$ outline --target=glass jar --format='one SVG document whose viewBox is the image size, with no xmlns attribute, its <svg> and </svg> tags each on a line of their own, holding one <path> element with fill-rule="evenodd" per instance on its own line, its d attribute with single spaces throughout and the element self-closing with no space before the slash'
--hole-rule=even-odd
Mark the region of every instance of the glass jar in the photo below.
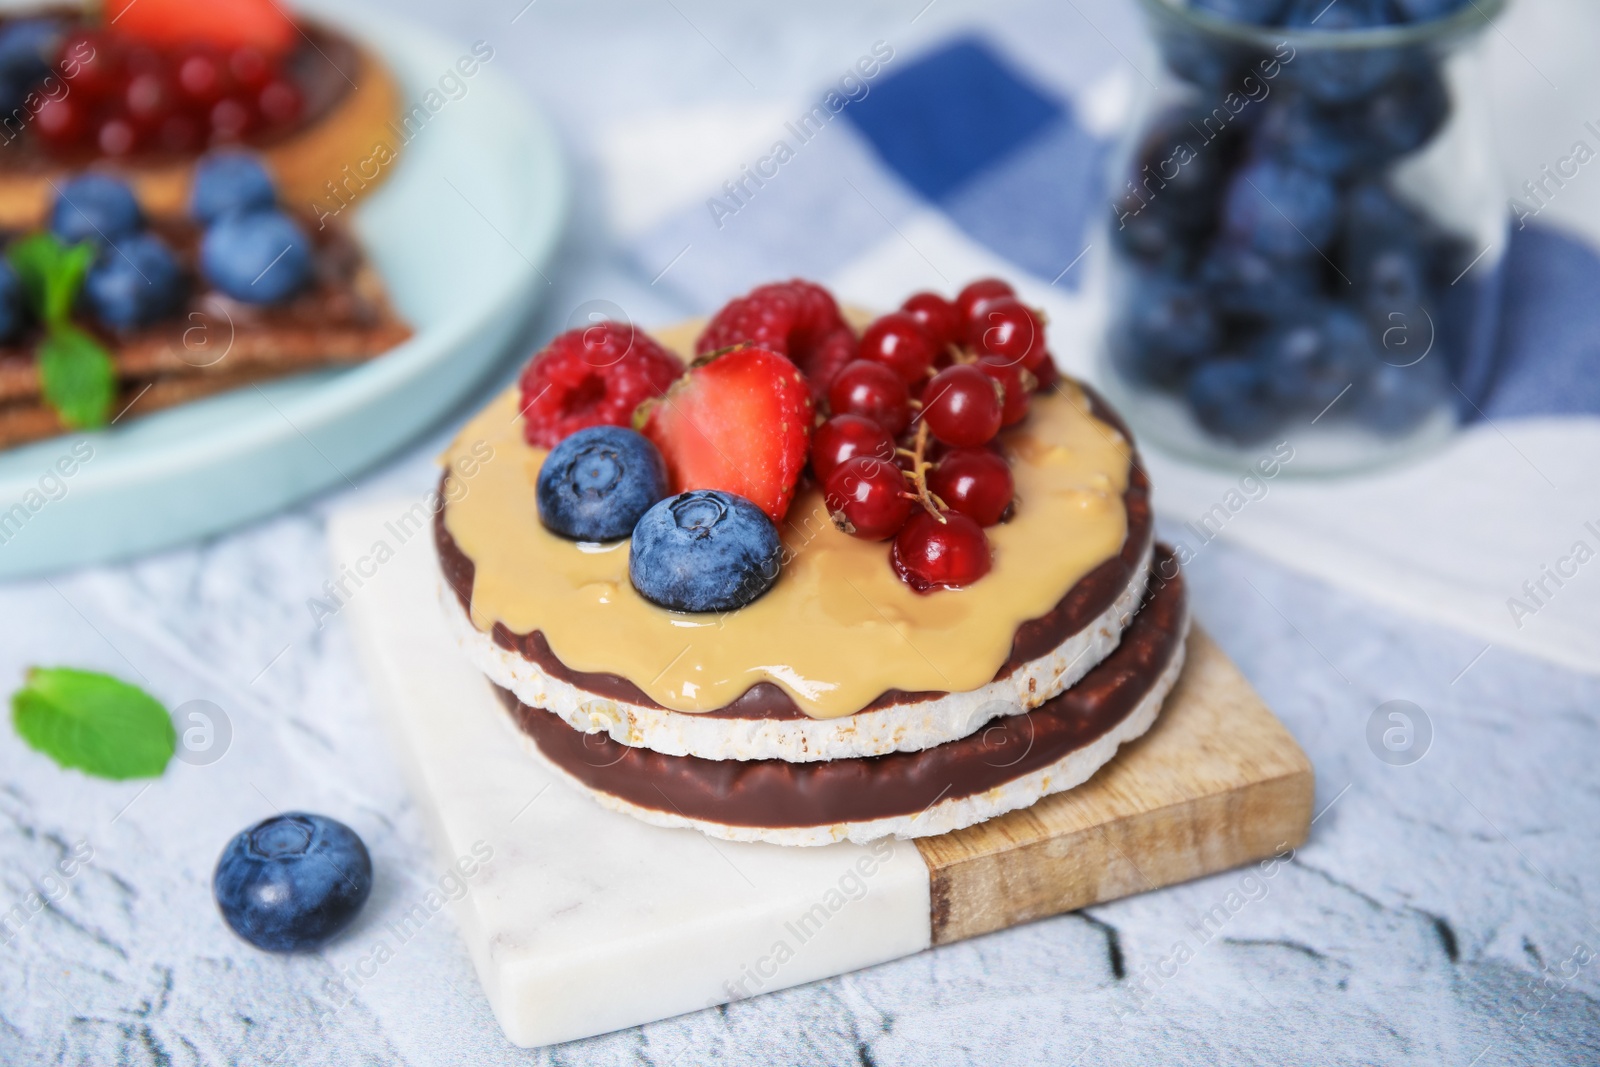
<svg viewBox="0 0 1600 1067">
<path fill-rule="evenodd" d="M 1179 0 L 1142 0 L 1161 61 L 1155 84 L 1145 85 L 1130 136 L 1115 155 L 1110 226 L 1112 304 L 1101 376 L 1114 399 L 1143 437 L 1194 459 L 1230 466 L 1248 465 L 1277 442 L 1293 445 L 1295 473 L 1328 472 L 1370 466 L 1443 440 L 1489 384 L 1510 213 L 1493 154 L 1483 32 L 1505 0 L 1319 0 L 1319 24 L 1308 28 L 1254 25 L 1212 13 L 1299 9 L 1306 0 L 1202 0 L 1208 11 Z M 1425 21 L 1368 28 L 1338 28 L 1397 2 L 1413 8 L 1454 11 Z"/>
</svg>

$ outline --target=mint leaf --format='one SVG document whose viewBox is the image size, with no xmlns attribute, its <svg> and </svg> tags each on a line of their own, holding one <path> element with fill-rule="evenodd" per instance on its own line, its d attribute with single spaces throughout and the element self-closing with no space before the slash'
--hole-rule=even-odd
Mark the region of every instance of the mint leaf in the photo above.
<svg viewBox="0 0 1600 1067">
<path fill-rule="evenodd" d="M 79 290 L 95 255 L 94 247 L 88 241 L 67 247 L 51 233 L 38 233 L 14 242 L 7 251 L 7 256 L 22 283 L 29 305 L 42 322 L 51 325 L 66 322 L 71 313 Z"/>
<path fill-rule="evenodd" d="M 12 720 L 17 733 L 31 747 L 48 756 L 64 768 L 75 767 L 91 775 L 116 780 L 160 776 L 176 748 L 176 734 L 169 714 L 159 702 L 135 686 L 103 674 L 72 668 L 30 668 L 25 685 L 12 695 Z"/>
<path fill-rule="evenodd" d="M 75 430 L 96 428 L 107 423 L 115 396 L 116 384 L 115 370 L 109 354 L 92 336 L 76 326 L 63 322 L 52 325 L 36 351 L 37 366 L 44 396 L 68 427 Z"/>
</svg>

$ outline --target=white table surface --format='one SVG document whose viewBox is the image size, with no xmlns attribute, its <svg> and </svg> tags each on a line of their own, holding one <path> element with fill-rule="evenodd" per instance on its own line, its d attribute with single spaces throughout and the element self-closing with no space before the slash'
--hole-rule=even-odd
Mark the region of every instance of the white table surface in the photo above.
<svg viewBox="0 0 1600 1067">
<path fill-rule="evenodd" d="M 30 663 L 66 663 L 118 672 L 175 706 L 205 698 L 225 711 L 233 738 L 212 765 L 175 764 L 155 783 L 112 784 L 61 771 L 0 730 L 0 914 L 24 900 L 76 846 L 94 854 L 47 908 L 0 935 L 0 1061 L 9 1064 L 733 1064 L 1268 1063 L 1593 1064 L 1600 1058 L 1600 845 L 1600 681 L 1502 651 L 1330 590 L 1219 541 L 1208 545 L 1190 566 L 1197 615 L 1289 725 L 1316 764 L 1320 815 L 1310 843 L 1269 880 L 1222 875 L 959 944 L 849 975 L 575 1044 L 530 1053 L 510 1046 L 495 1026 L 449 912 L 437 914 L 369 977 L 349 978 L 375 938 L 444 874 L 360 676 L 346 618 L 315 623 L 306 603 L 330 576 L 324 528 L 332 507 L 428 489 L 444 427 L 394 464 L 354 476 L 357 488 L 207 543 L 130 564 L 0 587 L 0 676 L 10 688 Z M 891 26 L 909 46 L 975 20 L 1004 35 L 1015 6 L 938 2 L 909 25 L 924 1 L 767 6 L 675 0 L 578 4 L 561 0 L 405 0 L 392 6 L 463 40 L 483 39 L 557 118 L 583 169 L 596 125 L 650 106 L 729 96 L 789 95 L 817 84 Z M 375 856 L 376 890 L 355 928 L 321 954 L 286 959 L 255 952 L 226 932 L 209 897 L 213 859 L 233 832 L 279 808 L 328 812 L 357 828 Z M 583 200 L 539 332 L 553 334 L 581 301 L 604 296 L 648 323 L 685 314 L 614 254 L 592 189 Z M 1593 67 L 1548 0 L 1507 28 L 1509 50 L 1568 88 Z M 1365 739 L 1373 709 L 1393 698 L 1416 702 L 1433 725 L 1430 751 L 1410 767 L 1380 762 Z M 1072 0 L 1098 25 L 1124 25 L 1119 0 Z M 1044 64 L 1062 39 L 1025 33 L 1006 39 Z M 1220 904 L 1229 914 L 1221 933 L 1202 942 L 1190 926 Z M 722 51 L 759 76 L 753 90 L 716 54 Z M 1508 99 L 1534 75 L 1508 70 Z"/>
</svg>

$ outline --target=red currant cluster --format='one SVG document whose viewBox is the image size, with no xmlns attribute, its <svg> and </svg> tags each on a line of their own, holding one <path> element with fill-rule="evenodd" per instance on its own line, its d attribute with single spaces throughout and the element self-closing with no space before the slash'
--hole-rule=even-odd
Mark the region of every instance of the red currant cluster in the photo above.
<svg viewBox="0 0 1600 1067">
<path fill-rule="evenodd" d="M 1012 510 L 1014 487 L 1008 463 L 995 444 L 998 431 L 1027 417 L 1030 394 L 1054 382 L 1055 372 L 1039 314 L 1021 303 L 1008 283 L 985 278 L 966 286 L 953 302 L 928 291 L 912 295 L 899 310 L 875 320 L 861 336 L 857 358 L 840 369 L 826 391 L 831 416 L 814 432 L 811 463 L 835 525 L 848 534 L 869 540 L 893 540 L 891 560 L 900 577 L 919 592 L 967 585 L 989 572 L 992 557 L 983 528 L 1004 520 Z"/>
<path fill-rule="evenodd" d="M 39 139 L 52 154 L 65 157 L 92 155 L 118 158 L 145 152 L 181 154 L 291 128 L 303 116 L 304 96 L 278 62 L 257 46 L 245 45 L 224 51 L 201 43 L 169 49 L 126 38 L 113 30 L 79 29 L 65 36 L 55 65 L 70 91 L 46 100 L 34 120 Z"/>
</svg>

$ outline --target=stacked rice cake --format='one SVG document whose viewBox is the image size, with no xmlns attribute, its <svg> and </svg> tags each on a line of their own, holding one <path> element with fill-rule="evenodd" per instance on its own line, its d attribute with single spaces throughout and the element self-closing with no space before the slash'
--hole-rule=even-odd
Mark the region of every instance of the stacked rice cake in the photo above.
<svg viewBox="0 0 1600 1067">
<path fill-rule="evenodd" d="M 834 530 L 818 491 L 803 486 L 780 529 L 786 550 L 775 588 L 750 605 L 725 615 L 688 615 L 659 608 L 640 597 L 628 582 L 628 544 L 578 546 L 542 528 L 533 493 L 544 451 L 524 444 L 515 389 L 503 395 L 466 426 L 447 454 L 435 524 L 443 606 L 463 651 L 495 687 L 530 750 L 599 802 L 657 825 L 688 826 L 728 840 L 808 845 L 937 834 L 975 824 L 1079 784 L 1152 724 L 1182 665 L 1189 614 L 1176 560 L 1154 543 L 1148 486 L 1125 426 L 1088 389 L 1065 379 L 1053 393 L 1036 395 L 1029 419 L 1000 435 L 1017 483 L 1017 514 L 989 531 L 996 561 L 989 575 L 966 589 L 919 595 L 892 574 L 885 547 Z"/>
</svg>

